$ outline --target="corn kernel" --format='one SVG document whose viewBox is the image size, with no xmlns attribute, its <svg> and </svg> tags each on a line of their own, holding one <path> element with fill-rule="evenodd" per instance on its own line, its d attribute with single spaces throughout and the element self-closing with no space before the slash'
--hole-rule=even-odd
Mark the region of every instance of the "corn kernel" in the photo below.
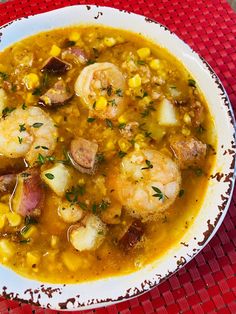
<svg viewBox="0 0 236 314">
<path fill-rule="evenodd" d="M 0 198 L 1 203 L 2 202 L 5 203 L 9 203 L 9 200 L 11 196 L 10 194 L 6 194 L 4 195 Z"/>
<path fill-rule="evenodd" d="M 33 93 L 29 92 L 26 94 L 26 96 L 25 100 L 27 104 L 30 104 L 35 102 L 35 96 L 31 94 Z"/>
<path fill-rule="evenodd" d="M 117 42 L 120 43 L 124 43 L 125 41 L 125 40 L 122 36 L 118 36 L 116 39 Z"/>
<path fill-rule="evenodd" d="M 59 56 L 61 52 L 61 48 L 56 45 L 52 45 L 50 52 L 49 51 L 50 56 L 54 57 L 58 57 Z"/>
<path fill-rule="evenodd" d="M 9 206 L 3 203 L 0 203 L 0 215 L 2 215 L 7 213 L 11 210 L 9 210 Z"/>
<path fill-rule="evenodd" d="M 104 39 L 104 43 L 107 47 L 111 47 L 115 45 L 116 43 L 116 42 L 115 38 L 111 37 L 105 37 Z"/>
<path fill-rule="evenodd" d="M 96 102 L 95 109 L 98 110 L 105 110 L 107 106 L 107 99 L 105 98 L 106 97 L 100 96 Z"/>
<path fill-rule="evenodd" d="M 22 219 L 20 215 L 16 213 L 10 212 L 11 213 L 7 213 L 6 216 L 8 220 L 10 226 L 13 227 L 19 226 L 21 223 Z"/>
<path fill-rule="evenodd" d="M 182 134 L 186 136 L 190 135 L 191 131 L 187 128 L 183 128 L 182 130 Z"/>
<path fill-rule="evenodd" d="M 139 101 L 139 105 L 143 107 L 144 107 L 148 105 L 149 105 L 152 100 L 150 96 L 145 96 L 144 98 Z"/>
<path fill-rule="evenodd" d="M 65 266 L 71 271 L 77 271 L 79 269 L 80 265 L 77 260 L 78 259 L 76 254 L 75 254 L 71 252 L 67 251 L 68 252 L 63 252 L 62 255 L 62 260 Z"/>
<path fill-rule="evenodd" d="M 61 136 L 61 138 L 60 136 L 58 140 L 60 141 L 58 142 L 64 142 L 65 140 L 65 138 Z"/>
<path fill-rule="evenodd" d="M 125 139 L 120 139 L 118 142 L 118 144 L 120 148 L 121 151 L 126 152 L 129 150 L 132 145 L 130 142 Z"/>
<path fill-rule="evenodd" d="M 145 136 L 141 133 L 140 133 L 136 135 L 135 138 L 135 142 L 140 142 L 138 143 L 143 142 L 145 141 Z"/>
<path fill-rule="evenodd" d="M 149 66 L 152 68 L 150 69 L 156 70 L 160 69 L 160 60 L 158 59 L 152 59 L 154 60 L 150 61 Z"/>
<path fill-rule="evenodd" d="M 125 115 L 121 115 L 118 119 L 118 121 L 120 124 L 128 122 L 127 121 L 127 119 L 123 116 Z"/>
<path fill-rule="evenodd" d="M 58 115 L 59 116 L 54 116 L 53 118 L 54 122 L 58 124 L 62 121 L 63 117 Z"/>
<path fill-rule="evenodd" d="M 52 235 L 51 238 L 51 246 L 52 248 L 56 248 L 57 247 L 59 243 L 59 239 L 58 236 Z"/>
<path fill-rule="evenodd" d="M 37 228 L 34 226 L 28 226 L 24 228 L 23 228 L 21 232 L 22 236 L 26 239 L 27 239 L 37 234 Z"/>
<path fill-rule="evenodd" d="M 114 142 L 111 140 L 109 140 L 106 144 L 106 150 L 114 150 L 115 148 Z"/>
<path fill-rule="evenodd" d="M 24 75 L 23 81 L 25 85 L 28 90 L 31 90 L 39 86 L 40 84 L 39 78 L 37 74 L 33 73 L 30 73 L 25 76 Z"/>
<path fill-rule="evenodd" d="M 77 41 L 80 39 L 80 34 L 77 32 L 73 31 L 69 36 L 69 40 L 72 41 L 76 42 Z"/>
<path fill-rule="evenodd" d="M 150 49 L 151 48 L 145 47 L 143 48 L 141 48 L 137 50 L 137 53 L 140 58 L 141 59 L 143 60 L 149 57 L 151 52 Z"/>
<path fill-rule="evenodd" d="M 39 265 L 40 259 L 40 255 L 38 253 L 34 252 L 27 252 L 26 256 L 26 260 L 27 264 L 31 267 L 34 265 L 35 267 L 38 263 Z"/>
<path fill-rule="evenodd" d="M 14 246 L 9 240 L 5 239 L 1 239 L 0 242 L 0 255 L 2 255 L 4 257 L 9 258 L 13 256 L 14 254 Z"/>
<path fill-rule="evenodd" d="M 85 182 L 84 178 L 80 178 L 78 181 L 78 185 L 82 186 L 86 183 Z"/>
<path fill-rule="evenodd" d="M 190 125 L 191 123 L 191 118 L 189 114 L 187 113 L 185 113 L 183 119 L 186 124 Z"/>
<path fill-rule="evenodd" d="M 4 214 L 0 216 L 0 230 L 4 228 L 6 221 L 6 215 Z"/>
<path fill-rule="evenodd" d="M 141 86 L 141 78 L 139 74 L 136 74 L 136 75 L 129 79 L 128 82 L 129 87 L 134 88 Z"/>
</svg>

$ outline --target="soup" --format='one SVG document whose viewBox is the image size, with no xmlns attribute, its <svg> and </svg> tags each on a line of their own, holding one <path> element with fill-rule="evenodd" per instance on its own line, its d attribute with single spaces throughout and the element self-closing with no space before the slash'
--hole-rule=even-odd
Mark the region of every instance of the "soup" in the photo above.
<svg viewBox="0 0 236 314">
<path fill-rule="evenodd" d="M 0 261 L 21 275 L 46 282 L 74 283 L 133 272 L 152 262 L 174 245 L 178 243 L 195 218 L 203 200 L 212 166 L 214 162 L 216 141 L 213 121 L 204 98 L 195 81 L 180 62 L 173 57 L 169 52 L 137 34 L 117 29 L 106 28 L 101 26 L 80 26 L 44 32 L 18 42 L 0 53 Z"/>
</svg>

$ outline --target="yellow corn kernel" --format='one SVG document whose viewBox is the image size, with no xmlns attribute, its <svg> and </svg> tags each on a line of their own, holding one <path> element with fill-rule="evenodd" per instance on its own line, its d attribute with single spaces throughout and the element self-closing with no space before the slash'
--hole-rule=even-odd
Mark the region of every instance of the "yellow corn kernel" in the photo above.
<svg viewBox="0 0 236 314">
<path fill-rule="evenodd" d="M 145 136 L 141 133 L 140 133 L 136 135 L 135 138 L 135 142 L 139 142 L 138 143 L 146 141 L 145 140 Z"/>
<path fill-rule="evenodd" d="M 182 130 L 182 134 L 186 136 L 190 135 L 191 131 L 187 128 L 183 128 Z"/>
<path fill-rule="evenodd" d="M 50 52 L 49 51 L 50 56 L 55 57 L 59 56 L 61 52 L 61 48 L 56 45 L 52 45 Z"/>
<path fill-rule="evenodd" d="M 95 109 L 98 110 L 102 110 L 106 109 L 107 105 L 107 99 L 105 97 L 101 96 L 100 96 L 96 102 Z"/>
<path fill-rule="evenodd" d="M 9 200 L 11 195 L 9 194 L 5 194 L 7 195 L 3 195 L 0 199 L 1 202 L 5 203 L 9 203 Z"/>
<path fill-rule="evenodd" d="M 4 228 L 6 221 L 6 215 L 4 214 L 0 216 L 0 230 Z"/>
<path fill-rule="evenodd" d="M 9 210 L 9 206 L 3 203 L 0 203 L 0 215 L 2 215 L 7 213 L 11 210 Z"/>
<path fill-rule="evenodd" d="M 187 113 L 185 113 L 183 119 L 186 124 L 190 125 L 191 123 L 191 118 L 189 114 Z"/>
<path fill-rule="evenodd" d="M 120 139 L 118 142 L 118 144 L 120 148 L 121 151 L 126 152 L 129 150 L 132 145 L 128 140 L 124 139 Z"/>
<path fill-rule="evenodd" d="M 78 185 L 82 186 L 86 183 L 85 182 L 84 178 L 80 178 L 78 181 Z"/>
<path fill-rule="evenodd" d="M 116 39 L 112 37 L 105 37 L 104 39 L 104 43 L 107 47 L 111 47 L 115 45 L 116 43 Z"/>
<path fill-rule="evenodd" d="M 26 94 L 26 99 L 25 100 L 27 104 L 30 104 L 35 102 L 35 96 L 31 94 L 33 93 L 29 92 Z"/>
<path fill-rule="evenodd" d="M 22 220 L 21 216 L 19 214 L 12 212 L 8 213 L 7 212 L 6 216 L 8 220 L 10 226 L 13 227 L 19 226 L 21 224 Z"/>
<path fill-rule="evenodd" d="M 23 81 L 25 85 L 28 90 L 31 90 L 38 87 L 40 84 L 39 78 L 37 74 L 33 73 L 30 73 L 25 76 L 24 75 Z"/>
<path fill-rule="evenodd" d="M 160 69 L 160 60 L 158 59 L 154 59 L 150 61 L 149 66 L 152 68 L 150 69 L 156 70 Z"/>
<path fill-rule="evenodd" d="M 61 136 L 62 137 L 59 137 L 58 141 L 60 142 L 64 142 L 65 140 L 65 138 Z"/>
<path fill-rule="evenodd" d="M 9 258 L 13 256 L 14 254 L 14 246 L 9 240 L 5 239 L 1 239 L 0 242 L 0 255 L 4 257 Z"/>
<path fill-rule="evenodd" d="M 57 115 L 59 116 L 54 116 L 53 118 L 54 122 L 58 124 L 62 121 L 63 117 L 60 115 L 61 116 Z"/>
<path fill-rule="evenodd" d="M 39 254 L 35 252 L 27 252 L 26 257 L 26 261 L 27 263 L 30 267 L 35 266 L 40 263 L 40 259 L 41 259 Z"/>
<path fill-rule="evenodd" d="M 141 78 L 139 74 L 136 74 L 136 75 L 129 79 L 128 82 L 129 87 L 134 88 L 141 86 Z"/>
<path fill-rule="evenodd" d="M 146 107 L 144 106 L 149 105 L 152 100 L 150 96 L 145 96 L 144 98 L 139 101 L 139 105 L 143 107 Z"/>
<path fill-rule="evenodd" d="M 52 235 L 51 238 L 51 247 L 53 248 L 57 248 L 58 244 L 59 244 L 59 240 L 58 236 Z"/>
<path fill-rule="evenodd" d="M 141 59 L 143 60 L 149 57 L 151 52 L 150 49 L 151 48 L 145 47 L 143 48 L 141 48 L 137 50 L 137 53 L 140 58 Z"/>
<path fill-rule="evenodd" d="M 69 40 L 72 41 L 76 42 L 77 41 L 80 39 L 80 34 L 77 32 L 73 31 L 69 36 Z"/>
<path fill-rule="evenodd" d="M 113 141 L 111 140 L 109 140 L 106 144 L 106 150 L 114 150 L 115 149 L 115 145 Z"/>
<path fill-rule="evenodd" d="M 120 124 L 128 122 L 127 121 L 127 120 L 124 115 L 121 115 L 118 119 L 118 121 Z"/>
<path fill-rule="evenodd" d="M 116 39 L 117 42 L 120 43 L 124 43 L 125 41 L 125 40 L 122 36 L 118 36 Z"/>
<path fill-rule="evenodd" d="M 37 233 L 37 228 L 35 226 L 31 225 L 32 226 L 28 226 L 22 229 L 21 233 L 24 238 L 27 239 L 31 237 L 36 235 Z"/>
</svg>

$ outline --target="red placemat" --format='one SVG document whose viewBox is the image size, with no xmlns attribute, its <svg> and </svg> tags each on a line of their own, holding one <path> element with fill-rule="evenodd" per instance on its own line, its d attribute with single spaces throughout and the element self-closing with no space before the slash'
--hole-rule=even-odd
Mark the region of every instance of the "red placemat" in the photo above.
<svg viewBox="0 0 236 314">
<path fill-rule="evenodd" d="M 207 246 L 186 266 L 159 286 L 139 297 L 116 305 L 91 311 L 83 311 L 79 313 L 116 314 L 114 313 L 127 314 L 132 313 L 136 314 L 167 313 L 182 313 L 186 314 L 191 313 L 203 314 L 208 313 L 236 313 L 236 203 L 236 191 L 228 213 L 222 225 L 217 233 Z M 137 1 L 115 0 L 97 0 L 88 2 L 92 4 L 111 6 L 141 14 L 154 19 L 165 25 L 178 35 L 206 60 L 213 68 L 222 81 L 225 87 L 235 111 L 236 111 L 236 15 L 225 0 L 200 0 L 196 1 L 190 0 L 141 0 Z M 85 1 L 67 0 L 31 0 L 14 0 L 0 5 L 0 25 L 16 18 L 38 13 L 73 4 L 89 4 Z M 39 314 L 57 313 L 54 311 L 41 309 L 29 305 L 7 300 L 0 297 L 0 314 L 28 314 L 32 313 Z"/>
</svg>

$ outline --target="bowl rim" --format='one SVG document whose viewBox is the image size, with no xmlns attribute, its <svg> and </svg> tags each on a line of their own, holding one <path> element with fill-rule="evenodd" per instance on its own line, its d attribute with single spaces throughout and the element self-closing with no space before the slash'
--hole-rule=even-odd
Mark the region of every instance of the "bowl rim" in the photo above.
<svg viewBox="0 0 236 314">
<path fill-rule="evenodd" d="M 160 31 L 165 32 L 166 36 L 171 38 L 180 44 L 179 45 L 189 53 L 191 57 L 197 59 L 198 62 L 210 76 L 213 84 L 218 91 L 225 111 L 227 111 L 229 134 L 231 134 L 231 146 L 225 147 L 225 151 L 229 162 L 231 161 L 231 171 L 225 175 L 230 175 L 227 182 L 218 182 L 223 185 L 226 193 L 223 196 L 222 203 L 217 205 L 222 207 L 218 215 L 214 217 L 214 221 L 207 221 L 207 227 L 203 233 L 204 237 L 201 245 L 196 246 L 196 250 L 190 253 L 190 249 L 185 249 L 173 268 L 167 269 L 164 275 L 157 274 L 155 280 L 146 280 L 140 283 L 141 289 L 134 287 L 126 290 L 126 293 L 114 294 L 114 298 L 87 298 L 86 302 L 80 301 L 81 295 L 73 288 L 81 286 L 81 284 L 66 284 L 66 285 L 42 283 L 29 279 L 20 276 L 0 265 L 0 274 L 8 273 L 11 278 L 17 277 L 22 282 L 27 282 L 29 288 L 21 291 L 24 293 L 19 293 L 19 289 L 9 290 L 4 283 L 0 281 L 0 294 L 9 298 L 48 308 L 60 310 L 83 310 L 111 304 L 135 297 L 154 287 L 166 279 L 179 270 L 182 266 L 187 264 L 196 254 L 198 254 L 214 235 L 220 226 L 227 212 L 233 193 L 236 172 L 235 149 L 235 133 L 236 127 L 233 109 L 231 105 L 227 94 L 220 80 L 209 64 L 178 37 L 165 26 L 151 19 L 141 15 L 105 6 L 85 5 L 74 5 L 54 10 L 53 10 L 23 18 L 20 18 L 5 24 L 0 27 L 1 34 L 0 37 L 0 50 L 1 48 L 1 40 L 5 39 L 5 33 L 20 25 L 25 22 L 40 18 L 45 18 L 52 14 L 60 14 L 74 10 L 90 13 L 94 14 L 95 24 L 105 15 L 110 13 L 115 14 L 121 17 L 138 20 L 146 25 L 151 25 Z M 106 278 L 95 282 L 103 282 L 104 286 L 109 287 L 110 281 Z M 67 298 L 65 302 L 58 302 L 66 290 Z M 125 281 L 133 276 L 120 275 Z M 87 281 L 84 285 L 91 287 L 92 283 Z M 31 286 L 38 287 L 38 289 L 30 288 Z M 68 23 L 68 27 L 75 24 Z M 234 152 L 228 154 L 229 149 Z M 217 175 L 214 179 L 218 181 Z M 25 287 L 23 283 L 20 288 Z M 115 276 L 110 279 L 118 278 Z M 73 295 L 69 294 L 74 291 Z"/>
</svg>

